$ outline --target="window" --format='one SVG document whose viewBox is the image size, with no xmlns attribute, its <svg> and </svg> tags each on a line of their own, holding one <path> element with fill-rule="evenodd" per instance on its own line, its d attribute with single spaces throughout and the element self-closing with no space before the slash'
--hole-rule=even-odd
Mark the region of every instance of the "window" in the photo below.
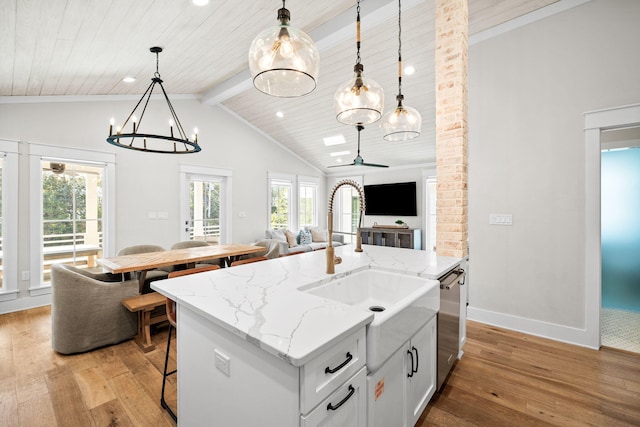
<svg viewBox="0 0 640 427">
<path fill-rule="evenodd" d="M 292 218 L 296 218 L 292 214 L 292 207 L 296 205 L 292 202 L 292 195 L 293 179 L 271 177 L 269 180 L 270 192 L 270 214 L 269 223 L 271 229 L 293 229 Z"/>
<path fill-rule="evenodd" d="M 218 244 L 230 241 L 229 231 L 230 227 L 228 210 L 231 206 L 230 195 L 231 171 L 204 167 L 181 165 L 180 169 L 183 190 L 181 195 L 182 205 L 181 211 L 184 227 L 182 232 L 183 240 L 196 240 L 205 241 L 212 244 Z"/>
<path fill-rule="evenodd" d="M 107 201 L 113 199 L 112 195 L 115 179 L 114 155 L 67 148 L 31 144 L 31 221 L 32 233 L 31 250 L 32 278 L 30 291 L 36 295 L 50 284 L 50 268 L 55 263 L 63 263 L 86 269 L 98 268 L 95 260 L 107 253 L 106 248 L 114 240 L 113 229 L 114 212 L 110 212 Z"/>
<path fill-rule="evenodd" d="M 15 299 L 18 291 L 17 256 L 18 203 L 18 142 L 12 141 L 0 140 L 0 301 Z"/>
<path fill-rule="evenodd" d="M 299 178 L 299 183 L 298 190 L 299 195 L 298 200 L 298 224 L 300 228 L 305 227 L 318 226 L 318 221 L 317 196 L 318 186 L 317 179 L 311 178 Z"/>
<path fill-rule="evenodd" d="M 50 268 L 53 263 L 64 263 L 83 268 L 96 268 L 95 258 L 102 256 L 102 210 L 103 206 L 102 187 L 104 165 L 87 164 L 57 159 L 41 159 L 42 176 L 42 254 L 42 283 L 50 282 Z"/>
<path fill-rule="evenodd" d="M 189 226 L 190 230 L 189 240 L 200 240 L 212 243 L 218 244 L 220 240 L 220 201 L 221 183 L 218 181 L 209 181 L 200 179 L 196 177 L 190 177 L 189 182 L 190 204 L 189 208 L 190 216 L 190 222 Z"/>
</svg>

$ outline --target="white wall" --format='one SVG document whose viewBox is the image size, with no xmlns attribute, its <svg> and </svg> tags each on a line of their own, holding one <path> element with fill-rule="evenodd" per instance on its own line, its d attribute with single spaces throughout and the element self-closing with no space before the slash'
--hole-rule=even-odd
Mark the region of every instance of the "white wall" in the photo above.
<svg viewBox="0 0 640 427">
<path fill-rule="evenodd" d="M 196 154 L 178 155 L 142 153 L 109 145 L 105 140 L 111 116 L 122 122 L 133 108 L 135 101 L 104 101 L 0 104 L 0 137 L 6 139 L 116 153 L 117 235 L 115 249 L 137 244 L 156 244 L 168 248 L 179 239 L 179 164 L 187 164 L 232 170 L 232 242 L 249 243 L 263 237 L 267 224 L 268 201 L 267 172 L 276 172 L 320 177 L 319 194 L 326 194 L 325 178 L 321 173 L 220 108 L 206 106 L 195 100 L 171 100 L 184 128 L 189 134 L 195 125 L 199 128 L 199 143 L 203 150 Z M 29 240 L 28 155 L 20 155 L 19 271 L 29 271 Z M 145 116 L 146 128 L 154 131 L 156 126 L 168 126 L 166 117 Z M 148 211 L 164 211 L 169 213 L 169 220 L 151 220 L 147 218 Z M 19 302 L 0 303 L 0 312 L 23 308 L 25 301 Z M 27 297 L 27 282 L 21 282 L 19 298 Z M 22 154 L 26 154 L 29 144 L 21 144 Z M 247 217 L 239 218 L 238 212 L 245 212 Z"/>
<path fill-rule="evenodd" d="M 595 315 L 585 311 L 585 163 L 584 112 L 640 102 L 640 48 L 640 2 L 633 0 L 594 0 L 580 6 L 471 46 L 469 54 L 469 227 L 471 283 L 469 316 L 478 320 L 553 338 L 580 343 L 580 332 L 584 330 L 587 316 Z M 513 214 L 513 226 L 489 225 L 489 213 Z"/>
</svg>

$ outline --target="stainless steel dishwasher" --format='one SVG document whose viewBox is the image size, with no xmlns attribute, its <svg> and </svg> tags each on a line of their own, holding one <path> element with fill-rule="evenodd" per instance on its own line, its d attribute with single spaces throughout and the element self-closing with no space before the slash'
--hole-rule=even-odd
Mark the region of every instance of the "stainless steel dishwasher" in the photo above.
<svg viewBox="0 0 640 427">
<path fill-rule="evenodd" d="M 441 388 L 455 361 L 456 361 L 459 349 L 460 296 L 460 286 L 464 285 L 465 271 L 458 267 L 450 271 L 439 278 L 440 286 L 440 310 L 437 315 L 437 345 L 438 349 L 437 356 L 437 390 Z"/>
</svg>

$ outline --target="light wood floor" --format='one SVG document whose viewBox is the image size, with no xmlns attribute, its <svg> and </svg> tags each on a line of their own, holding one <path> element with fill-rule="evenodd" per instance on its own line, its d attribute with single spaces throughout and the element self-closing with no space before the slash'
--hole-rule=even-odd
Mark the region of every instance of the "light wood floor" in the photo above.
<svg viewBox="0 0 640 427">
<path fill-rule="evenodd" d="M 609 350 L 595 351 L 468 322 L 468 337 L 464 357 L 458 362 L 443 391 L 434 398 L 419 421 L 417 426 L 530 426 L 547 425 L 570 426 L 590 425 L 599 426 L 640 426 L 640 355 Z M 79 355 L 63 356 L 52 351 L 50 345 L 50 308 L 45 307 L 0 316 L 0 426 L 171 426 L 175 425 L 159 404 L 166 337 L 166 328 L 153 335 L 157 349 L 144 355 L 132 341 Z M 169 405 L 175 405 L 175 387 L 169 385 Z"/>
</svg>

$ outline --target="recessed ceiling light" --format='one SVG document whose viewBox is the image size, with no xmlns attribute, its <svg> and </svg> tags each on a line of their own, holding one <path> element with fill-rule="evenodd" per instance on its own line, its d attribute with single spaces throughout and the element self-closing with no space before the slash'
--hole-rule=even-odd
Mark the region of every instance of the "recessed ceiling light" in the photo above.
<svg viewBox="0 0 640 427">
<path fill-rule="evenodd" d="M 338 152 L 334 152 L 330 153 L 330 156 L 335 157 L 339 156 L 344 155 L 350 154 L 350 151 L 340 151 Z"/>
<path fill-rule="evenodd" d="M 209 0 L 192 0 L 192 3 L 197 6 L 204 6 L 208 4 L 209 2 Z"/>
<path fill-rule="evenodd" d="M 411 75 L 415 73 L 415 68 L 412 66 L 406 66 L 404 69 L 404 74 L 409 75 Z"/>
<path fill-rule="evenodd" d="M 135 82 L 136 79 L 135 78 L 130 76 L 127 76 L 123 78 L 123 82 L 127 83 L 131 83 Z"/>
<path fill-rule="evenodd" d="M 278 118 L 282 118 L 284 117 L 284 113 L 281 111 L 279 111 L 275 113 Z"/>
<path fill-rule="evenodd" d="M 337 135 L 329 137 L 323 138 L 323 139 L 325 146 L 329 146 L 343 144 L 347 142 L 342 134 L 339 135 Z"/>
</svg>

